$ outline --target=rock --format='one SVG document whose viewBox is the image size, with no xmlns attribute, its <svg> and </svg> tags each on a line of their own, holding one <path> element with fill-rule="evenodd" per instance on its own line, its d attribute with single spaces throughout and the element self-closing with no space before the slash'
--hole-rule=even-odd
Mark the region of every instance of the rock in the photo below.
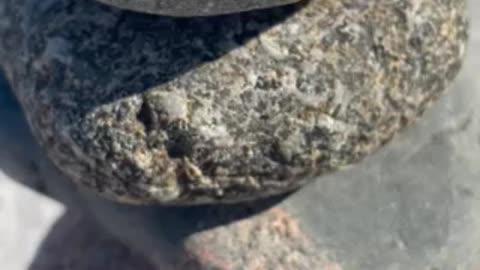
<svg viewBox="0 0 480 270">
<path fill-rule="evenodd" d="M 314 0 L 305 4 L 226 16 L 180 19 L 144 15 L 122 11 L 89 1 L 57 0 L 41 1 L 29 0 L 21 1 L 5 0 L 0 3 L 0 54 L 1 64 L 14 91 L 25 111 L 33 132 L 58 167 L 78 183 L 105 196 L 122 202 L 186 204 L 251 200 L 295 189 L 311 179 L 353 164 L 378 149 L 403 127 L 418 117 L 444 91 L 459 69 L 465 49 L 466 29 L 463 0 L 409 0 L 372 2 L 345 0 Z"/>
<path fill-rule="evenodd" d="M 480 16 L 472 16 L 472 33 L 465 65 L 451 92 L 436 103 L 415 126 L 404 131 L 391 143 L 357 166 L 341 172 L 325 176 L 276 205 L 274 209 L 258 213 L 249 219 L 241 218 L 254 213 L 255 205 L 234 206 L 196 207 L 129 206 L 110 202 L 88 192 L 77 192 L 77 188 L 45 158 L 32 139 L 19 109 L 10 96 L 10 92 L 0 86 L 0 111 L 4 121 L 0 121 L 0 170 L 28 182 L 44 181 L 47 187 L 41 190 L 52 191 L 70 204 L 90 209 L 101 223 L 130 246 L 141 249 L 145 255 L 159 261 L 157 269 L 187 270 L 190 265 L 201 264 L 195 269 L 226 269 L 217 266 L 224 261 L 234 257 L 229 266 L 256 266 L 266 262 L 264 269 L 282 269 L 281 260 L 268 264 L 287 248 L 293 247 L 288 262 L 307 254 L 315 254 L 309 262 L 320 262 L 312 265 L 301 264 L 296 270 L 312 269 L 319 270 L 346 269 L 367 270 L 404 269 L 414 270 L 437 269 L 480 269 L 479 253 L 480 245 L 480 168 L 480 79 L 478 75 L 480 60 Z M 29 229 L 28 240 L 17 245 L 26 248 L 10 254 L 26 254 L 35 243 L 36 231 L 46 228 L 44 211 L 38 211 L 38 205 L 22 197 L 26 193 L 7 192 L 2 189 L 8 200 L 3 200 L 0 210 L 7 208 L 6 219 L 12 220 L 8 213 L 9 205 L 16 217 L 25 217 L 26 212 L 40 219 L 26 218 L 15 230 L 20 234 L 5 239 L 25 236 L 25 229 Z M 72 240 L 84 235 L 84 243 L 97 243 L 101 236 L 88 237 L 83 224 L 73 224 L 59 241 L 67 242 L 66 246 L 77 247 Z M 296 228 L 311 241 L 304 242 L 307 249 L 298 247 L 298 241 L 285 241 L 288 237 L 277 238 L 284 227 Z M 25 256 L 16 260 L 3 256 L 2 263 L 9 260 L 16 265 L 26 263 L 23 268 L 2 267 L 9 270 L 26 269 L 30 260 Z M 255 234 L 253 245 L 241 246 L 253 224 L 262 234 Z M 166 254 L 171 261 L 187 261 L 185 268 L 161 265 Z M 71 224 L 79 210 L 75 208 L 59 221 L 60 227 L 66 223 Z M 96 251 L 102 262 L 115 247 L 103 245 Z M 111 262 L 113 269 L 127 265 L 125 252 Z M 52 251 L 48 242 L 62 231 L 55 226 L 43 244 L 48 252 Z M 471 15 L 480 14 L 480 2 L 472 0 L 469 7 Z M 164 246 L 167 238 L 172 245 L 181 246 L 176 250 Z M 31 209 L 8 203 L 12 195 L 16 202 Z M 275 248 L 258 249 L 275 242 Z M 9 231 L 10 223 L 3 223 Z M 30 227 L 40 221 L 39 227 Z M 264 230 L 273 226 L 273 232 Z M 10 180 L 0 181 L 8 185 Z M 229 238 L 216 237 L 221 234 Z"/>
<path fill-rule="evenodd" d="M 260 9 L 282 5 L 291 4 L 300 0 L 215 0 L 202 1 L 192 0 L 112 0 L 98 0 L 98 1 L 124 9 L 153 14 L 167 15 L 184 17 L 187 16 L 202 16 L 224 14 Z"/>
<path fill-rule="evenodd" d="M 285 199 L 233 205 L 178 207 L 146 206 L 139 207 L 119 204 L 104 200 L 89 192 L 78 192 L 49 165 L 40 165 L 42 178 L 47 182 L 47 188 L 67 199 L 79 197 L 80 204 L 87 206 L 99 222 L 115 235 L 152 258 L 161 270 L 219 269 L 223 270 L 252 269 L 339 270 L 343 269 L 362 270 L 406 269 L 413 270 L 438 269 L 457 269 L 474 270 L 480 268 L 478 253 L 480 246 L 480 169 L 480 80 L 478 76 L 479 50 L 471 49 L 467 57 L 465 66 L 451 93 L 443 98 L 413 127 L 404 132 L 393 142 L 368 158 L 358 166 L 325 177 Z M 480 17 L 475 17 L 477 34 L 471 38 L 470 48 L 480 48 Z M 472 14 L 478 14 L 480 3 L 472 0 Z"/>
<path fill-rule="evenodd" d="M 153 260 L 160 270 L 222 269 L 270 269 L 321 270 L 344 269 L 367 270 L 404 269 L 418 270 L 433 269 L 479 269 L 478 253 L 480 240 L 480 204 L 477 198 L 480 188 L 478 163 L 480 159 L 480 145 L 477 141 L 480 133 L 480 94 L 477 73 L 478 59 L 469 63 L 470 76 L 464 76 L 453 92 L 445 98 L 416 126 L 358 166 L 340 173 L 326 176 L 282 201 L 276 200 L 235 205 L 195 206 L 191 207 L 131 206 L 110 202 L 88 192 L 77 192 L 67 180 L 48 164 L 37 164 L 42 172 L 38 174 L 46 181 L 48 191 L 54 190 L 58 197 L 77 200 L 78 204 L 90 209 L 96 219 L 112 233 Z"/>
</svg>

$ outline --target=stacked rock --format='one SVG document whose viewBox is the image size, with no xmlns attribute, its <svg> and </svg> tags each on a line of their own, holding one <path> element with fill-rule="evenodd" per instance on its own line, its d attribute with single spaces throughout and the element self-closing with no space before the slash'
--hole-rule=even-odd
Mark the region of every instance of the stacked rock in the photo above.
<svg viewBox="0 0 480 270">
<path fill-rule="evenodd" d="M 459 70 L 467 39 L 464 0 L 400 0 L 396 1 L 334 0 L 315 0 L 261 10 L 252 10 L 294 2 L 290 0 L 213 0 L 205 1 L 183 0 L 100 0 L 112 6 L 89 0 L 80 1 L 70 0 L 2 0 L 0 4 L 0 63 L 24 110 L 33 132 L 59 169 L 76 182 L 114 200 L 131 203 L 191 204 L 235 202 L 257 199 L 294 190 L 310 180 L 353 164 L 376 150 L 387 142 L 400 130 L 419 116 L 444 92 Z M 218 16 L 179 18 L 152 14 L 183 16 L 227 14 Z M 152 13 L 146 14 L 121 9 L 117 7 Z"/>
<path fill-rule="evenodd" d="M 187 17 L 190 16 L 200 16 L 226 14 L 265 8 L 293 3 L 300 0 L 215 0 L 200 1 L 196 0 L 114 0 L 98 0 L 101 2 L 109 4 L 120 8 L 153 14 Z"/>
</svg>

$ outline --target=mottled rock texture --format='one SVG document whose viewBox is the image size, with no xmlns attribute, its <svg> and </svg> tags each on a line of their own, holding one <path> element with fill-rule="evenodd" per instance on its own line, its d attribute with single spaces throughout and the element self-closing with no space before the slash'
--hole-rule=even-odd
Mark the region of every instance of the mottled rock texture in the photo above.
<svg viewBox="0 0 480 270">
<path fill-rule="evenodd" d="M 219 17 L 179 19 L 126 12 L 88 0 L 83 1 L 65 0 L 5 0 L 0 2 L 0 60 L 8 79 L 23 107 L 35 135 L 61 170 L 76 181 L 103 195 L 123 202 L 188 204 L 248 200 L 295 189 L 314 177 L 339 169 L 358 161 L 384 144 L 399 130 L 416 118 L 444 91 L 459 69 L 465 48 L 466 29 L 464 0 L 401 0 L 395 1 L 315 0 L 299 5 Z"/>
<path fill-rule="evenodd" d="M 203 1 L 195 0 L 98 0 L 98 1 L 121 8 L 145 13 L 178 16 L 184 17 L 187 16 L 202 16 L 224 14 L 247 11 L 294 3 L 300 0 L 201 0 Z"/>
</svg>

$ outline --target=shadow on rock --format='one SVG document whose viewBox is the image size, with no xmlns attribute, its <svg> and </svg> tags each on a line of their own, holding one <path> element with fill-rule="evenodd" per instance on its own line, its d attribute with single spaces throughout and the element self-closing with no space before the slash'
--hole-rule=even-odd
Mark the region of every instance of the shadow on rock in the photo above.
<svg viewBox="0 0 480 270">
<path fill-rule="evenodd" d="M 264 31 L 280 23 L 305 4 L 300 4 L 222 16 L 180 18 L 148 15 L 127 11 L 104 5 L 92 0 L 84 1 L 50 1 L 46 3 L 30 1 L 20 8 L 27 10 L 32 17 L 26 22 L 32 34 L 18 38 L 28 38 L 32 57 L 28 66 L 35 75 L 35 84 L 39 92 L 54 88 L 55 105 L 61 108 L 70 106 L 73 101 L 77 106 L 70 112 L 78 117 L 82 117 L 99 106 L 111 103 L 126 97 L 143 93 L 150 88 L 159 86 L 175 79 L 200 65 L 216 60 L 236 48 L 244 45 Z M 7 52 L 15 52 L 17 44 L 5 42 L 2 49 Z M 33 69 L 35 59 L 39 60 L 45 72 L 39 72 Z M 62 99 L 66 94 L 70 103 Z M 12 78 L 14 84 L 18 81 Z M 59 21 L 63 23 L 52 23 Z"/>
<path fill-rule="evenodd" d="M 138 254 L 127 248 L 112 237 L 83 216 L 73 211 L 69 211 L 57 221 L 43 242 L 28 270 L 46 270 L 59 269 L 82 270 L 128 270 L 133 269 L 152 270 L 157 269 L 149 264 L 142 255 Z"/>
</svg>

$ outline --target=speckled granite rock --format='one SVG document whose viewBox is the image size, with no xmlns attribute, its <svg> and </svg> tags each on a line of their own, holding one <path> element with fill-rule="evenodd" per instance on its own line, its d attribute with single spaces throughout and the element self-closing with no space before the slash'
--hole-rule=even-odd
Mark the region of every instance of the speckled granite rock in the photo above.
<svg viewBox="0 0 480 270">
<path fill-rule="evenodd" d="M 358 161 L 384 144 L 400 129 L 417 117 L 445 90 L 458 71 L 465 48 L 466 32 L 463 0 L 408 0 L 390 1 L 314 0 L 303 6 L 290 6 L 257 12 L 207 18 L 176 19 L 123 12 L 91 1 L 55 0 L 43 1 L 27 0 L 23 1 L 5 0 L 0 3 L 0 57 L 3 68 L 26 113 L 34 134 L 47 150 L 55 164 L 76 181 L 103 195 L 123 202 L 140 203 L 152 202 L 190 204 L 217 201 L 227 202 L 251 199 L 295 189 L 313 177 L 337 170 Z"/>
<path fill-rule="evenodd" d="M 153 14 L 169 15 L 176 16 L 201 16 L 233 13 L 271 7 L 293 3 L 300 0 L 209 0 L 205 1 L 191 0 L 97 0 L 120 8 Z"/>
</svg>

